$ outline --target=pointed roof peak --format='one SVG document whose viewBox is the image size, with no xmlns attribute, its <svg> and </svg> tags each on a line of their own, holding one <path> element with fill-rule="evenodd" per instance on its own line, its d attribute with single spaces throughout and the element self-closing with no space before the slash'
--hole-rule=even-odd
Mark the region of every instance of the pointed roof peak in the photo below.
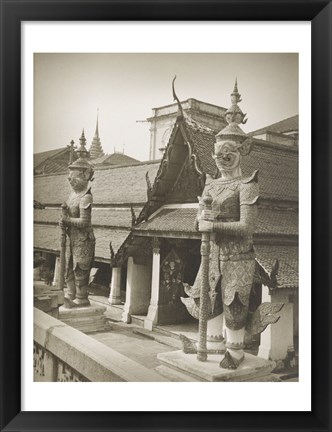
<svg viewBox="0 0 332 432">
<path fill-rule="evenodd" d="M 99 135 L 99 107 L 97 110 L 97 117 L 95 134 L 93 138 L 93 140 L 90 147 L 90 157 L 91 159 L 95 159 L 105 155 L 105 154 L 102 147 L 101 142 Z"/>
<path fill-rule="evenodd" d="M 98 125 L 99 121 L 99 108 L 97 108 L 97 117 L 96 124 L 95 137 L 98 138 L 99 138 L 99 129 Z"/>
<path fill-rule="evenodd" d="M 176 79 L 176 75 L 175 75 L 172 81 L 172 86 L 173 100 L 177 102 L 178 106 L 178 110 L 177 117 L 183 118 L 183 111 L 181 103 L 175 91 L 175 84 L 174 84 Z"/>
</svg>

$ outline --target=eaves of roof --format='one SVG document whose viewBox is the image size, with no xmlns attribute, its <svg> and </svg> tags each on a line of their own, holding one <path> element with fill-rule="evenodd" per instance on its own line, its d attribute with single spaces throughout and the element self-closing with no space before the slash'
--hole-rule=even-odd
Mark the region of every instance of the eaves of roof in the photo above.
<svg viewBox="0 0 332 432">
<path fill-rule="evenodd" d="M 160 209 L 155 216 L 153 215 L 146 221 L 141 222 L 133 228 L 133 232 L 166 232 L 174 233 L 178 232 L 185 233 L 195 233 L 194 225 L 197 212 L 197 208 L 166 207 Z M 297 211 L 291 210 L 277 210 L 265 208 L 260 208 L 258 212 L 257 223 L 255 234 L 262 235 L 298 236 L 298 215 Z"/>
</svg>

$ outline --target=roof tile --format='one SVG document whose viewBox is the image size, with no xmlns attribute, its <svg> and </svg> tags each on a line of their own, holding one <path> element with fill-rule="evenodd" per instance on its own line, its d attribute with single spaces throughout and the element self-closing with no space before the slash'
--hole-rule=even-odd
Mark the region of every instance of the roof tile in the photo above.
<svg viewBox="0 0 332 432">
<path fill-rule="evenodd" d="M 297 152 L 265 146 L 258 141 L 254 141 L 254 146 L 249 156 L 243 157 L 242 166 L 243 175 L 248 176 L 255 170 L 259 169 L 260 196 L 265 199 L 288 200 L 298 200 L 298 156 Z M 192 123 L 186 123 L 186 130 L 193 145 L 194 151 L 198 155 L 202 170 L 213 177 L 217 171 L 213 158 L 215 137 L 212 131 L 198 127 L 194 127 Z"/>
<path fill-rule="evenodd" d="M 194 224 L 197 212 L 197 208 L 162 208 L 156 215 L 151 217 L 148 221 L 143 222 L 135 227 L 135 230 L 146 231 L 181 232 L 191 233 L 195 232 L 194 228 Z M 298 213 L 290 210 L 279 210 L 264 208 L 260 208 L 258 212 L 258 219 L 256 231 L 257 234 L 286 235 L 298 235 Z"/>
<path fill-rule="evenodd" d="M 153 181 L 159 166 L 159 161 L 152 163 L 144 163 L 122 167 L 115 167 L 104 169 L 96 169 L 93 181 L 91 187 L 94 203 L 98 205 L 133 203 L 145 203 L 147 199 L 147 186 L 145 176 L 148 171 L 151 182 Z M 39 176 L 34 176 L 34 199 L 44 204 L 51 205 L 61 205 L 68 197 L 70 192 L 70 188 L 67 180 L 68 174 L 64 174 Z"/>
<path fill-rule="evenodd" d="M 110 250 L 109 246 L 111 241 L 114 252 L 116 253 L 129 234 L 129 230 L 122 229 L 100 228 L 94 228 L 94 232 L 96 239 L 95 255 L 96 259 L 100 258 L 106 260 L 110 257 Z M 58 252 L 60 249 L 60 230 L 58 226 L 54 225 L 44 225 L 34 224 L 34 248 L 43 249 L 49 251 Z"/>
<path fill-rule="evenodd" d="M 92 213 L 92 225 L 95 226 L 123 227 L 131 227 L 132 218 L 131 209 L 129 208 L 93 208 Z M 53 224 L 58 223 L 61 213 L 60 207 L 56 208 L 36 209 L 34 211 L 34 222 Z M 136 208 L 134 209 L 136 216 L 142 208 Z"/>
<path fill-rule="evenodd" d="M 256 259 L 269 275 L 277 258 L 279 262 L 279 267 L 277 275 L 277 283 L 279 288 L 290 288 L 299 286 L 298 269 L 298 246 L 287 246 L 265 245 L 255 245 Z"/>
<path fill-rule="evenodd" d="M 291 117 L 275 123 L 264 127 L 264 128 L 259 129 L 250 133 L 250 135 L 256 136 L 254 135 L 262 134 L 268 131 L 270 132 L 281 133 L 285 133 L 298 130 L 299 128 L 299 117 L 300 116 L 296 115 Z"/>
</svg>

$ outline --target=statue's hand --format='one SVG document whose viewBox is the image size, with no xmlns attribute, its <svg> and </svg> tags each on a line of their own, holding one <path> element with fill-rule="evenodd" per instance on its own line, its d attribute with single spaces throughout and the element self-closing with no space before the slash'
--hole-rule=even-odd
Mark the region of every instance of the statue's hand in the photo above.
<svg viewBox="0 0 332 432">
<path fill-rule="evenodd" d="M 65 227 L 69 226 L 70 222 L 70 218 L 67 216 L 61 216 L 59 221 L 59 225 L 61 228 L 65 228 Z"/>
<path fill-rule="evenodd" d="M 213 230 L 213 222 L 200 219 L 198 222 L 198 228 L 200 232 L 212 232 Z"/>
<path fill-rule="evenodd" d="M 206 221 L 214 221 L 214 214 L 213 210 L 204 209 L 201 214 L 201 219 L 204 219 Z"/>
</svg>

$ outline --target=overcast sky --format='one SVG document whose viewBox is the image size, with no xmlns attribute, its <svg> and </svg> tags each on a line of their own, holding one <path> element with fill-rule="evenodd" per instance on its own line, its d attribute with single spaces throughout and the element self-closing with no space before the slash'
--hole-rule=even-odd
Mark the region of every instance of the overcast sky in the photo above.
<svg viewBox="0 0 332 432">
<path fill-rule="evenodd" d="M 149 123 L 141 121 L 152 115 L 152 108 L 173 103 L 171 85 L 173 77 L 177 75 L 176 90 L 180 100 L 192 98 L 228 108 L 230 104 L 230 94 L 233 89 L 235 77 L 237 77 L 239 91 L 242 96 L 241 108 L 243 112 L 247 113 L 248 121 L 243 127 L 244 131 L 249 132 L 294 115 L 298 113 L 298 54 L 35 54 L 34 61 L 34 153 L 66 146 L 73 138 L 76 144 L 84 127 L 89 149 L 95 131 L 97 111 L 99 107 L 99 132 L 102 145 L 105 153 L 113 153 L 114 149 L 121 151 L 139 160 L 148 160 L 150 136 Z"/>
</svg>

